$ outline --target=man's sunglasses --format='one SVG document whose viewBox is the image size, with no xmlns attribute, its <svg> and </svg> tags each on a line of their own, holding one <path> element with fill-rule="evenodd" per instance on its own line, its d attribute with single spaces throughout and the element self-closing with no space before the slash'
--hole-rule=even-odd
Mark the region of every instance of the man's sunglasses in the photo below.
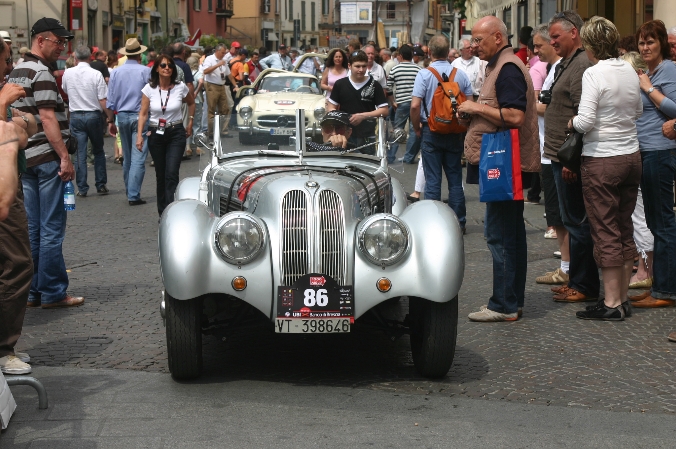
<svg viewBox="0 0 676 449">
<path fill-rule="evenodd" d="M 322 124 L 321 127 L 323 132 L 327 134 L 329 134 L 333 133 L 343 135 L 346 133 L 347 129 L 347 125 L 341 124 L 336 125 L 330 124 Z"/>
<path fill-rule="evenodd" d="M 577 30 L 578 26 L 577 24 L 576 24 L 567 17 L 566 16 L 564 12 L 559 12 L 552 18 L 555 20 L 562 19 L 568 22 L 573 25 Z"/>
</svg>

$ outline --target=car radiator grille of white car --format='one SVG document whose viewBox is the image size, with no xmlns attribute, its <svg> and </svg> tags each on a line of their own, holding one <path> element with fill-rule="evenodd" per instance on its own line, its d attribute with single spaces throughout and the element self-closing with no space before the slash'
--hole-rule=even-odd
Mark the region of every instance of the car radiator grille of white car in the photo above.
<svg viewBox="0 0 676 449">
<path fill-rule="evenodd" d="M 309 196 L 302 190 L 294 190 L 286 193 L 282 201 L 281 222 L 281 280 L 283 286 L 291 286 L 301 277 L 308 273 L 315 272 L 331 276 L 340 285 L 346 285 L 347 264 L 345 246 L 345 227 L 343 202 L 339 195 L 330 190 L 321 191 L 317 197 L 316 204 L 308 204 Z"/>
<path fill-rule="evenodd" d="M 265 115 L 257 118 L 258 125 L 262 127 L 272 127 L 291 128 L 295 128 L 296 124 L 295 120 L 295 116 L 291 115 Z M 305 118 L 305 127 L 308 123 L 308 118 Z"/>
</svg>

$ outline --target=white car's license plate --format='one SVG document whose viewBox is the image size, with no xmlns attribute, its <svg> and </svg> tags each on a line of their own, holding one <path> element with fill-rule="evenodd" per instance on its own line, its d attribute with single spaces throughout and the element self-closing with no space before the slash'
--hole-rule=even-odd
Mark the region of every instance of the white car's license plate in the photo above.
<svg viewBox="0 0 676 449">
<path fill-rule="evenodd" d="M 294 135 L 295 131 L 294 129 L 278 128 L 274 128 L 270 129 L 270 134 L 273 135 Z"/>
<path fill-rule="evenodd" d="M 346 333 L 350 332 L 350 318 L 326 319 L 292 319 L 276 318 L 275 333 Z"/>
</svg>

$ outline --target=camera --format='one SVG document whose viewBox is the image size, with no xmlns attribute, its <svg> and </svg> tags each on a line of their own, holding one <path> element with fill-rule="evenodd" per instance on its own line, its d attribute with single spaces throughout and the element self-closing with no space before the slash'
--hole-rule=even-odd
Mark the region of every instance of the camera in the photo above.
<svg viewBox="0 0 676 449">
<path fill-rule="evenodd" d="M 552 95 L 551 90 L 542 90 L 539 95 L 538 98 L 539 102 L 543 104 L 549 104 L 551 103 Z"/>
<path fill-rule="evenodd" d="M 459 119 L 464 120 L 469 120 L 471 117 L 471 115 L 467 113 L 463 112 L 458 114 Z"/>
</svg>

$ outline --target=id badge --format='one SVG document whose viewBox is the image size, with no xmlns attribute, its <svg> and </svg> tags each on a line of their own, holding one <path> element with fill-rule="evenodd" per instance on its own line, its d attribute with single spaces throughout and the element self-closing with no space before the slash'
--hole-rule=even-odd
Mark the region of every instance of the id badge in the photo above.
<svg viewBox="0 0 676 449">
<path fill-rule="evenodd" d="M 225 75 L 226 74 L 222 73 L 219 75 L 221 76 L 221 80 L 224 81 L 225 79 Z"/>
<path fill-rule="evenodd" d="M 165 133 L 166 125 L 166 119 L 159 119 L 158 124 L 158 126 L 156 132 L 157 135 L 162 135 Z"/>
</svg>

